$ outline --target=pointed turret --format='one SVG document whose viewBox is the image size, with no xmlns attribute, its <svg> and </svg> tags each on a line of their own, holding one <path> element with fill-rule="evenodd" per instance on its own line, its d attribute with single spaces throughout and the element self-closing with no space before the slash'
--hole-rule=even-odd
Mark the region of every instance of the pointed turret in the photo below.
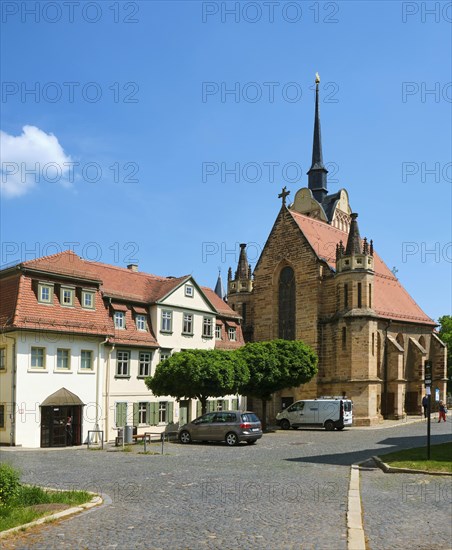
<svg viewBox="0 0 452 550">
<path fill-rule="evenodd" d="M 358 215 L 357 213 L 351 213 L 351 221 L 349 233 L 346 247 L 345 252 L 346 255 L 350 255 L 359 254 L 362 252 L 361 247 L 361 241 L 357 219 Z"/>
<path fill-rule="evenodd" d="M 320 78 L 318 74 L 316 74 L 316 88 L 315 111 L 314 131 L 313 140 L 312 162 L 310 170 L 308 172 L 308 186 L 315 198 L 320 204 L 328 193 L 327 186 L 327 175 L 328 171 L 323 164 L 323 157 L 321 137 L 321 130 L 319 110 L 319 88 Z"/>
<path fill-rule="evenodd" d="M 240 252 L 237 270 L 236 269 L 235 278 L 238 279 L 244 279 L 248 277 L 249 270 L 249 266 L 246 251 L 246 243 L 240 243 Z"/>
<path fill-rule="evenodd" d="M 373 245 L 372 239 L 369 244 L 366 237 L 361 241 L 357 219 L 358 213 L 351 213 L 351 224 L 345 249 L 342 240 L 336 247 L 336 269 L 337 273 L 356 269 L 374 271 Z"/>
<path fill-rule="evenodd" d="M 222 299 L 224 299 L 226 294 L 224 289 L 221 277 L 221 270 L 219 270 L 218 278 L 216 284 L 216 285 L 214 290 L 217 295 L 218 296 Z"/>
<path fill-rule="evenodd" d="M 242 330 L 244 337 L 247 342 L 252 340 L 253 328 L 253 305 L 252 301 L 253 285 L 253 276 L 251 267 L 249 264 L 246 251 L 246 243 L 240 244 L 240 251 L 237 268 L 233 279 L 232 275 L 232 271 L 230 267 L 228 271 L 228 288 L 227 301 L 231 308 L 241 316 Z"/>
</svg>

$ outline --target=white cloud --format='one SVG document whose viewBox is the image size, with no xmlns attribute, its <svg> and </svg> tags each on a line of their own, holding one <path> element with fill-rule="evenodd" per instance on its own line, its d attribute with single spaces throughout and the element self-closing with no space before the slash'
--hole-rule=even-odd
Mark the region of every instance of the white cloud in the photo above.
<svg viewBox="0 0 452 550">
<path fill-rule="evenodd" d="M 56 136 L 46 133 L 37 127 L 28 125 L 23 127 L 23 133 L 18 136 L 10 135 L 0 130 L 0 182 L 2 195 L 6 197 L 17 197 L 25 194 L 37 185 L 43 182 L 48 183 L 58 183 L 66 186 L 70 184 L 68 177 L 72 161 L 70 156 L 66 155 Z"/>
</svg>

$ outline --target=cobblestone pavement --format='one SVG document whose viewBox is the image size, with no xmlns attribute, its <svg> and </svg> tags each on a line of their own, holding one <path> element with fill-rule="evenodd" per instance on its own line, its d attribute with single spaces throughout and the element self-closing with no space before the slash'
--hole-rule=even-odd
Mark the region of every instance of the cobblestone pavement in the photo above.
<svg viewBox="0 0 452 550">
<path fill-rule="evenodd" d="M 316 430 L 280 431 L 266 435 L 254 446 L 241 445 L 232 449 L 221 444 L 166 445 L 164 456 L 137 454 L 138 446 L 130 453 L 86 450 L 18 451 L 1 452 L 1 459 L 12 463 L 21 469 L 23 481 L 61 488 L 83 488 L 103 493 L 107 498 L 104 506 L 68 519 L 40 527 L 2 542 L 4 548 L 63 549 L 217 549 L 346 549 L 346 511 L 350 464 L 366 459 L 384 449 L 419 446 L 425 443 L 425 424 L 412 424 L 383 430 L 345 430 L 339 433 Z M 402 546 L 379 546 L 389 527 L 399 528 L 401 504 L 398 484 L 387 490 L 385 474 L 366 473 L 364 511 L 373 550 L 384 548 L 425 548 L 416 546 L 419 532 L 424 528 L 419 520 L 419 506 L 403 505 L 405 523 L 413 528 L 403 532 Z M 451 440 L 450 425 L 432 426 L 432 444 Z M 439 519 L 436 525 L 439 540 L 444 541 L 450 532 Z M 378 522 L 367 521 L 369 513 L 372 518 L 387 514 L 386 528 L 379 527 Z M 387 491 L 391 493 L 391 499 L 384 499 Z"/>
<path fill-rule="evenodd" d="M 452 546 L 452 478 L 447 476 L 434 476 L 415 474 L 386 474 L 378 469 L 361 470 L 361 495 L 364 512 L 364 529 L 370 550 L 428 550 L 435 549 L 450 550 Z"/>
</svg>

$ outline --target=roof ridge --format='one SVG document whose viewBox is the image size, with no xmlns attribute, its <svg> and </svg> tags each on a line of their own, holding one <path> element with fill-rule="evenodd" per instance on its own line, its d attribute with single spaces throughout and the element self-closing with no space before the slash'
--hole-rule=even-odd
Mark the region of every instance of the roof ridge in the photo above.
<svg viewBox="0 0 452 550">
<path fill-rule="evenodd" d="M 32 262 L 36 262 L 44 260 L 48 260 L 52 258 L 55 258 L 59 256 L 67 255 L 71 255 L 81 260 L 83 260 L 81 257 L 76 254 L 73 250 L 69 249 L 50 255 L 32 259 L 22 262 L 20 262 L 16 265 L 28 265 L 32 263 Z"/>
<path fill-rule="evenodd" d="M 106 263 L 93 260 L 87 260 L 80 258 L 85 262 L 94 267 L 98 266 L 109 269 L 118 270 L 124 273 L 130 273 L 128 274 L 138 275 L 142 277 L 151 278 L 160 281 L 170 281 L 180 279 L 184 279 L 190 275 L 186 275 L 178 277 L 172 277 L 157 275 L 149 273 L 142 271 L 132 271 L 126 267 L 122 267 Z"/>
</svg>

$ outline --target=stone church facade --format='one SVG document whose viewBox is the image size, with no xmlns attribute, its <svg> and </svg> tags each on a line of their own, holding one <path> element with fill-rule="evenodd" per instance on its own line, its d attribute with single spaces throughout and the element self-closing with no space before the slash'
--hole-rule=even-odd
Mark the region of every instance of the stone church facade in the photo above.
<svg viewBox="0 0 452 550">
<path fill-rule="evenodd" d="M 279 410 L 295 400 L 330 395 L 345 395 L 354 401 L 355 425 L 375 425 L 383 418 L 402 418 L 408 414 L 418 414 L 421 409 L 425 360 L 431 360 L 433 365 L 433 389 L 439 388 L 442 399 L 446 394 L 446 348 L 435 333 L 436 323 L 424 313 L 399 282 L 374 249 L 373 242 L 361 238 L 358 226 L 358 214 L 352 212 L 347 191 L 343 189 L 330 195 L 327 188 L 327 171 L 323 163 L 319 109 L 319 80 L 317 78 L 312 166 L 308 173 L 308 187 L 300 189 L 295 195 L 293 203 L 286 205 L 288 193 L 285 188 L 279 196 L 283 204 L 252 275 L 246 255 L 246 245 L 242 244 L 237 270 L 228 272 L 228 303 L 242 318 L 243 333 L 247 341 L 263 341 L 277 338 L 300 339 L 314 348 L 319 356 L 319 372 L 309 384 L 275 393 L 268 409 L 270 422 Z M 258 412 L 260 404 L 257 400 L 251 404 Z"/>
</svg>

